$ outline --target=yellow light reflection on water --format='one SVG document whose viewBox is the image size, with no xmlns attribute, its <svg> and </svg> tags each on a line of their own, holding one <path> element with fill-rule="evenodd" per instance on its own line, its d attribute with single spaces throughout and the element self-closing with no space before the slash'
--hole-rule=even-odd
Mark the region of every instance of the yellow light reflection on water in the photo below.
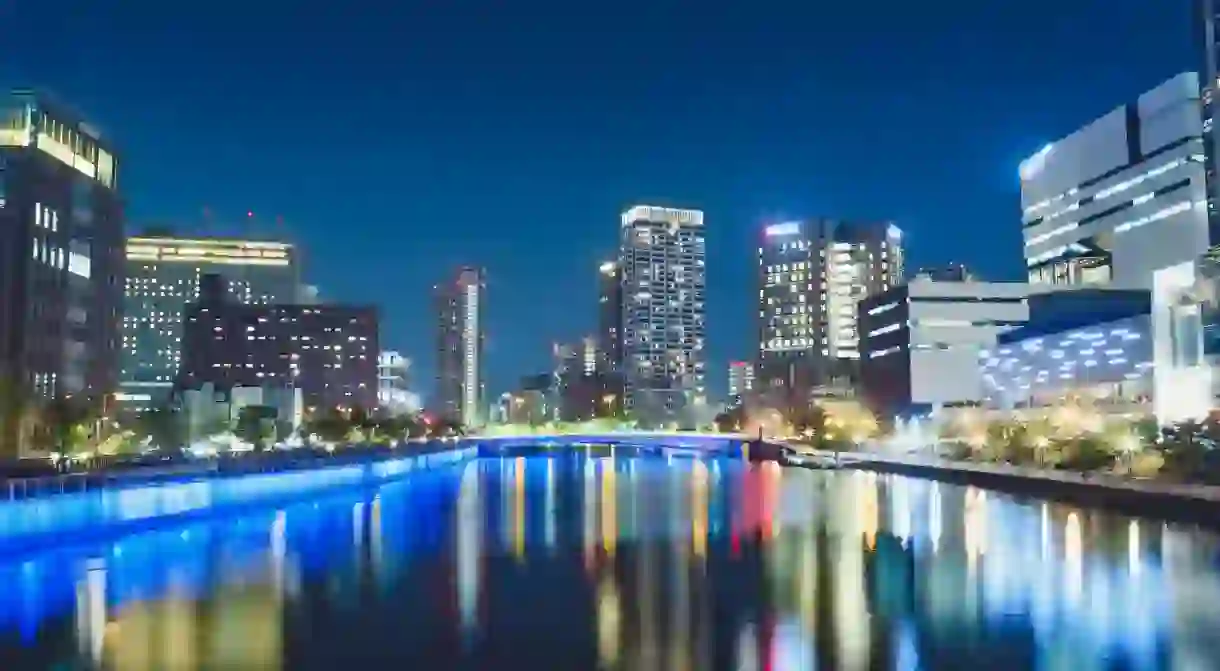
<svg viewBox="0 0 1220 671">
<path fill-rule="evenodd" d="M 615 553 L 618 534 L 617 513 L 617 492 L 615 463 L 614 458 L 601 460 L 601 482 L 600 523 L 602 534 L 602 545 L 608 559 L 612 559 Z"/>
<path fill-rule="evenodd" d="M 597 602 L 596 609 L 598 654 L 601 668 L 612 667 L 618 663 L 621 647 L 621 603 L 617 585 L 610 570 L 600 580 L 597 589 Z"/>
<path fill-rule="evenodd" d="M 690 481 L 691 485 L 691 533 L 693 554 L 700 559 L 706 558 L 707 550 L 708 518 L 708 468 L 703 462 L 695 462 Z"/>
<path fill-rule="evenodd" d="M 514 553 L 519 562 L 525 560 L 525 466 L 526 460 L 522 457 L 517 457 L 514 461 L 514 493 L 513 516 L 514 540 Z"/>
</svg>

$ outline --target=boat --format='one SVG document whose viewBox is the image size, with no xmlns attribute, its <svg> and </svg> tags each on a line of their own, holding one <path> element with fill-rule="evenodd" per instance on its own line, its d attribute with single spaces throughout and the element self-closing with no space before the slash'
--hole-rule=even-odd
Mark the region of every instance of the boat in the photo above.
<svg viewBox="0 0 1220 671">
<path fill-rule="evenodd" d="M 786 447 L 780 454 L 780 461 L 783 465 L 822 470 L 837 470 L 841 465 L 840 461 L 835 457 L 817 454 L 803 453 Z"/>
</svg>

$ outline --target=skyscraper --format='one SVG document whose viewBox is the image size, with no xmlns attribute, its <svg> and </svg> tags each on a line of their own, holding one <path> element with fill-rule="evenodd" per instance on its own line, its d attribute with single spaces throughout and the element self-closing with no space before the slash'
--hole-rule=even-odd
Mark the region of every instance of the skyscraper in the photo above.
<svg viewBox="0 0 1220 671">
<path fill-rule="evenodd" d="M 766 227 L 759 251 L 758 374 L 761 388 L 782 387 L 797 391 L 828 383 L 839 376 L 851 376 L 859 356 L 856 304 L 862 299 L 900 284 L 903 278 L 904 259 L 900 229 L 888 222 L 861 223 L 816 219 L 776 224 Z"/>
<path fill-rule="evenodd" d="M 617 261 L 607 261 L 599 265 L 599 320 L 597 337 L 598 357 L 598 372 L 608 374 L 620 372 L 622 365 L 622 340 L 623 296 L 621 266 Z"/>
<path fill-rule="evenodd" d="M 127 239 L 126 255 L 125 311 L 122 320 L 121 401 L 131 410 L 141 410 L 158 404 L 168 397 L 180 364 L 184 314 L 188 304 L 200 299 L 200 277 L 213 274 L 221 276 L 229 300 L 248 305 L 290 304 L 297 301 L 297 272 L 295 251 L 292 245 L 280 242 L 172 236 L 167 234 L 149 234 Z"/>
<path fill-rule="evenodd" d="M 438 323 L 437 360 L 437 411 L 446 417 L 460 421 L 467 426 L 479 426 L 483 424 L 485 384 L 484 377 L 484 327 L 485 277 L 481 268 L 465 267 L 459 270 L 456 279 L 434 287 Z"/>
<path fill-rule="evenodd" d="M 689 403 L 706 399 L 704 365 L 705 313 L 705 258 L 704 219 L 702 211 L 637 205 L 622 213 L 620 233 L 620 265 L 622 276 L 622 341 L 626 407 L 637 414 L 671 412 Z"/>
<path fill-rule="evenodd" d="M 116 390 L 118 364 L 118 319 L 121 308 L 123 223 L 122 203 L 117 190 L 118 162 L 110 145 L 77 114 L 29 91 L 20 91 L 0 100 L 0 325 L 0 384 L 11 385 L 14 392 L 40 399 L 71 395 L 100 399 Z M 0 445 L 22 449 L 22 438 L 13 417 L 0 417 Z"/>
</svg>

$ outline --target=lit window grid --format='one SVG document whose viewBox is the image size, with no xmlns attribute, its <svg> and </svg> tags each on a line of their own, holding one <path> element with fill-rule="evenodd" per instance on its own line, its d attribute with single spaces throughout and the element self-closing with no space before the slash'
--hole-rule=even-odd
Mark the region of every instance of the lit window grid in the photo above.
<svg viewBox="0 0 1220 671">
<path fill-rule="evenodd" d="M 623 305 L 623 348 L 628 374 L 625 386 L 629 397 L 638 390 L 665 388 L 694 389 L 697 393 L 703 386 L 705 248 L 701 224 L 637 221 L 625 222 L 620 255 L 623 269 L 622 280 L 626 292 L 634 298 Z"/>
<path fill-rule="evenodd" d="M 203 274 L 226 270 L 214 268 L 212 263 L 190 265 L 129 261 L 125 284 L 126 312 L 121 321 L 122 378 L 124 382 L 143 381 L 169 382 L 175 380 L 181 361 L 182 321 L 186 306 L 199 298 L 199 280 Z M 279 294 L 295 290 L 295 278 L 290 270 L 270 269 L 242 271 L 244 276 L 228 278 L 227 290 L 240 303 L 266 305 L 289 301 L 291 297 Z M 262 245 L 280 245 L 276 243 L 255 243 Z"/>
</svg>

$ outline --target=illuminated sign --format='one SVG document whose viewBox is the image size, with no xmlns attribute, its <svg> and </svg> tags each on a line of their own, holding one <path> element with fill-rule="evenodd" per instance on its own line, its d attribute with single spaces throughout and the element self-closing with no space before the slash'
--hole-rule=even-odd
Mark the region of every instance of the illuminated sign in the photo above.
<svg viewBox="0 0 1220 671">
<path fill-rule="evenodd" d="M 801 231 L 801 226 L 799 222 L 786 222 L 769 226 L 764 230 L 767 237 L 799 234 Z"/>
</svg>

